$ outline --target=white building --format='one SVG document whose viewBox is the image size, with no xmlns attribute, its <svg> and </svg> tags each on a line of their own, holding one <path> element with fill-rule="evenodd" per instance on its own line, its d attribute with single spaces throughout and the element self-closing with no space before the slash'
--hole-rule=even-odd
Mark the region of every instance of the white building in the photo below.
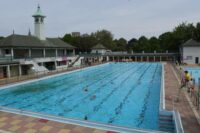
<svg viewBox="0 0 200 133">
<path fill-rule="evenodd" d="M 181 50 L 180 49 L 181 53 L 182 63 L 191 64 L 199 64 L 200 62 L 199 63 L 200 55 L 200 42 L 198 42 L 192 39 L 189 40 L 183 44 L 182 43 Z"/>
<path fill-rule="evenodd" d="M 75 47 L 65 42 L 58 38 L 49 38 L 45 36 L 44 27 L 44 21 L 45 15 L 43 15 L 41 11 L 40 7 L 39 5 L 36 12 L 33 16 L 34 20 L 34 24 L 35 34 L 31 36 L 30 31 L 28 35 L 18 35 L 13 33 L 13 34 L 6 37 L 2 40 L 0 42 L 0 79 L 3 78 L 9 78 L 11 77 L 37 73 L 40 72 L 56 70 L 66 68 L 71 64 L 78 58 L 75 54 Z"/>
<path fill-rule="evenodd" d="M 93 54 L 107 54 L 112 52 L 112 51 L 108 49 L 104 46 L 102 44 L 98 44 L 91 48 L 92 51 L 90 52 Z"/>
</svg>

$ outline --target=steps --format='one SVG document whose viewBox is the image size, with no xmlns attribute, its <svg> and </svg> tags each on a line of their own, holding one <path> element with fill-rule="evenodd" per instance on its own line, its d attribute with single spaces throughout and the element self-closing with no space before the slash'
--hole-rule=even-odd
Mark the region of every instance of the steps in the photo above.
<svg viewBox="0 0 200 133">
<path fill-rule="evenodd" d="M 173 133 L 175 132 L 175 127 L 174 122 L 172 117 L 174 116 L 170 115 L 159 115 L 159 129 L 162 131 Z"/>
<path fill-rule="evenodd" d="M 19 63 L 22 64 L 29 64 L 33 65 L 34 69 L 34 72 L 49 72 L 49 71 L 46 67 L 42 66 L 40 66 L 35 62 L 32 60 L 30 61 L 23 61 Z"/>
<path fill-rule="evenodd" d="M 78 56 L 70 65 L 69 63 L 69 67 L 73 67 L 76 62 L 80 59 L 80 56 Z"/>
<path fill-rule="evenodd" d="M 35 69 L 35 72 L 44 72 L 44 71 L 48 72 L 49 71 L 46 67 L 42 66 L 40 66 L 36 63 L 33 61 L 33 63 L 32 63 Z"/>
</svg>

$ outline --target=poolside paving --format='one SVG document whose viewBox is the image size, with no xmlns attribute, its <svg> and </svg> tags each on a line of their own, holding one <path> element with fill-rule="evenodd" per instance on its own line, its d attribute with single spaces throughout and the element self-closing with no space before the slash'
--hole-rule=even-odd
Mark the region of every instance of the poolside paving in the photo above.
<svg viewBox="0 0 200 133">
<path fill-rule="evenodd" d="M 47 120 L 46 119 L 42 119 L 30 117 L 20 115 L 12 114 L 13 113 L 0 112 L 0 132 L 3 132 L 3 130 L 8 132 L 21 133 L 115 133 L 111 131 L 106 131 L 97 129 L 74 125 L 61 123 Z"/>
<path fill-rule="evenodd" d="M 116 133 L 112 131 L 107 131 L 91 128 L 80 126 L 70 124 L 66 124 L 47 120 L 20 115 L 4 112 L 0 112 L 0 133 L 2 132 L 9 133 L 13 132 L 16 133 Z M 185 93 L 182 93 L 180 97 L 180 101 L 176 103 L 175 102 L 173 107 L 173 99 L 176 95 L 179 87 L 179 84 L 173 72 L 172 66 L 170 64 L 166 64 L 165 67 L 165 95 L 166 109 L 168 110 L 177 109 L 180 113 L 185 133 L 200 133 L 200 126 L 199 126 L 194 114 L 185 96 Z"/>
<path fill-rule="evenodd" d="M 177 96 L 178 88 L 180 87 L 179 82 L 178 82 L 174 73 L 172 65 L 167 63 L 165 66 L 165 97 L 166 109 L 168 110 L 172 110 L 173 108 L 179 111 L 182 121 L 183 126 L 185 133 L 200 133 L 200 125 L 199 125 L 195 116 L 191 108 L 185 95 L 188 95 L 187 92 L 185 92 L 183 91 L 180 96 L 179 102 L 173 102 L 173 99 Z"/>
</svg>

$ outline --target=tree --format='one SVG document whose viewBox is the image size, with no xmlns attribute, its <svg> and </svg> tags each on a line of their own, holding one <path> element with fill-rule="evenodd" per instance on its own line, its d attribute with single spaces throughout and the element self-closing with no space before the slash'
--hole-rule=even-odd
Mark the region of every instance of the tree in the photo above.
<svg viewBox="0 0 200 133">
<path fill-rule="evenodd" d="M 127 49 L 130 54 L 133 50 L 134 52 L 138 51 L 137 46 L 137 41 L 138 43 L 137 39 L 133 38 L 132 39 L 128 41 L 127 48 Z"/>
<path fill-rule="evenodd" d="M 144 37 L 146 36 L 141 36 L 138 40 L 138 48 L 139 52 L 145 51 L 149 51 L 149 45 L 148 38 Z"/>
<path fill-rule="evenodd" d="M 200 23 L 197 23 L 196 26 L 194 35 L 194 39 L 197 41 L 200 41 Z"/>
<path fill-rule="evenodd" d="M 114 41 L 115 49 L 113 50 L 118 51 L 125 51 L 126 49 L 127 43 L 126 39 L 122 38 L 118 39 L 120 40 L 115 39 Z"/>
<path fill-rule="evenodd" d="M 166 32 L 160 35 L 158 38 L 154 37 L 150 37 L 150 39 L 144 36 L 141 36 L 138 40 L 134 38 L 133 38 L 127 42 L 126 39 L 122 38 L 118 39 L 114 39 L 113 35 L 110 31 L 104 30 L 97 31 L 87 36 L 83 37 L 84 36 L 77 37 L 73 37 L 69 34 L 67 34 L 63 37 L 63 41 L 67 42 L 77 47 L 79 51 L 83 52 L 88 51 L 90 51 L 92 46 L 97 45 L 95 44 L 100 43 L 102 44 L 109 49 L 113 50 L 114 51 L 122 51 L 126 50 L 129 52 L 133 51 L 134 52 L 141 52 L 143 51 L 148 52 L 152 52 L 155 50 L 159 52 L 164 52 L 167 50 L 170 52 L 178 52 L 179 50 L 180 45 L 192 38 L 198 41 L 200 41 L 200 23 L 197 23 L 195 27 L 192 23 L 182 23 L 176 27 L 170 32 Z"/>
<path fill-rule="evenodd" d="M 4 37 L 2 36 L 0 36 L 0 40 L 4 39 Z"/>
<path fill-rule="evenodd" d="M 161 51 L 160 43 L 159 40 L 155 37 L 151 37 L 149 40 L 149 50 L 148 48 L 149 52 L 154 52 L 155 49 L 158 53 L 159 52 Z"/>
<path fill-rule="evenodd" d="M 98 43 L 101 43 L 102 44 L 109 49 L 114 49 L 113 40 L 113 36 L 111 32 L 106 30 L 100 30 L 102 31 L 98 31 L 96 32 L 91 34 L 91 36 L 97 39 Z"/>
<path fill-rule="evenodd" d="M 71 43 L 73 42 L 73 38 L 72 38 L 71 34 L 65 34 L 63 38 L 61 39 L 66 42 Z"/>
<path fill-rule="evenodd" d="M 163 52 L 167 50 L 172 51 L 176 50 L 175 49 L 174 46 L 176 46 L 176 42 L 174 42 L 174 40 L 173 33 L 171 32 L 168 32 L 164 33 L 159 36 L 160 46 L 162 48 L 161 51 Z"/>
</svg>

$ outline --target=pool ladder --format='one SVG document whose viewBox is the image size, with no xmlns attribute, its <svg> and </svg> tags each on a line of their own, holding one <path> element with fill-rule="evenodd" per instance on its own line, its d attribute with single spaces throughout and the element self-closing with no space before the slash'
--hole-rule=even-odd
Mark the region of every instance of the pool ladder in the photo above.
<svg viewBox="0 0 200 133">
<path fill-rule="evenodd" d="M 175 126 L 174 122 L 173 117 L 172 115 L 162 115 L 164 114 L 161 115 L 160 113 L 159 118 L 159 129 L 162 131 L 166 132 L 175 133 Z"/>
</svg>

